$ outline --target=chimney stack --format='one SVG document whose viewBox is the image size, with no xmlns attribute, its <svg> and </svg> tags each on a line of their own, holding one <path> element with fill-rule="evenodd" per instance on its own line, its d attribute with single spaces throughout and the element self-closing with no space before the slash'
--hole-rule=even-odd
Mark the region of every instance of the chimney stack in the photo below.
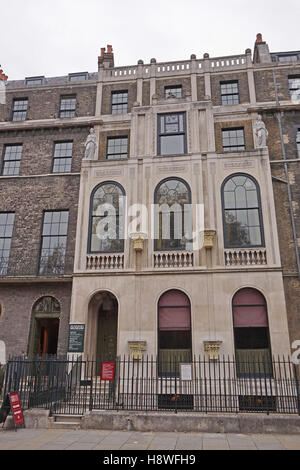
<svg viewBox="0 0 300 470">
<path fill-rule="evenodd" d="M 7 81 L 8 77 L 8 76 L 4 74 L 3 70 L 0 68 L 0 80 L 5 81 Z M 1 68 L 1 64 L 0 66 Z"/>
<path fill-rule="evenodd" d="M 272 62 L 271 56 L 268 45 L 264 40 L 263 42 L 262 34 L 258 33 L 256 37 L 256 39 L 254 49 L 254 54 L 253 59 L 254 63 L 258 63 L 262 64 L 263 63 L 267 64 Z"/>
<path fill-rule="evenodd" d="M 98 56 L 98 67 L 100 70 L 100 67 L 109 68 L 113 68 L 114 66 L 114 58 L 113 49 L 111 45 L 107 45 L 107 52 L 105 47 L 101 48 L 101 54 L 99 58 Z"/>
</svg>

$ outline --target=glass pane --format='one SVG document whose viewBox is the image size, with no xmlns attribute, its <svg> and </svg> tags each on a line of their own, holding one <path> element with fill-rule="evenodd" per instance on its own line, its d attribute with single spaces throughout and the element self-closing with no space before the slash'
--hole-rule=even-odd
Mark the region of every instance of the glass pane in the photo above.
<svg viewBox="0 0 300 470">
<path fill-rule="evenodd" d="M 173 135 L 171 136 L 161 136 L 160 139 L 160 154 L 163 155 L 171 155 L 184 154 L 184 136 L 182 135 Z"/>
</svg>

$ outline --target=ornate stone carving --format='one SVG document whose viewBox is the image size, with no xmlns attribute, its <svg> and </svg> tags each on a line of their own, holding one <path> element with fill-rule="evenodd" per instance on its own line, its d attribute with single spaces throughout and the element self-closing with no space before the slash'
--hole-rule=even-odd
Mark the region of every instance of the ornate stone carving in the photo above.
<svg viewBox="0 0 300 470">
<path fill-rule="evenodd" d="M 133 242 L 133 247 L 136 252 L 142 252 L 144 248 L 144 242 L 147 238 L 147 234 L 143 232 L 138 232 L 136 233 L 132 233 L 129 235 L 130 237 Z"/>
<path fill-rule="evenodd" d="M 97 141 L 97 137 L 93 128 L 91 128 L 88 136 L 85 143 L 85 153 L 84 160 L 88 160 L 92 161 L 97 160 L 97 147 L 98 149 Z"/>
<path fill-rule="evenodd" d="M 131 358 L 134 360 L 141 360 L 143 356 L 143 352 L 146 351 L 147 346 L 147 342 L 146 341 L 142 341 L 138 340 L 140 341 L 128 341 L 128 343 L 130 351 Z"/>
<path fill-rule="evenodd" d="M 218 360 L 219 358 L 219 350 L 222 343 L 222 341 L 204 341 L 204 351 L 208 353 L 210 361 L 211 360 Z"/>
<path fill-rule="evenodd" d="M 257 120 L 254 126 L 254 131 L 256 138 L 256 147 L 258 148 L 262 148 L 267 146 L 267 142 L 268 132 L 264 123 L 262 120 L 262 116 L 258 114 Z"/>
<path fill-rule="evenodd" d="M 209 249 L 213 248 L 213 243 L 216 232 L 215 230 L 204 230 L 204 237 L 203 246 L 204 248 Z"/>
</svg>

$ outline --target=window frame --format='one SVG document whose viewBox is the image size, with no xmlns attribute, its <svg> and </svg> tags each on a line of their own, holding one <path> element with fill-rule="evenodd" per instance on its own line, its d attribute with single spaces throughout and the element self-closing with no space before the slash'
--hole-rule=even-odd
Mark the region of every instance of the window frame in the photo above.
<svg viewBox="0 0 300 470">
<path fill-rule="evenodd" d="M 289 87 L 290 99 L 292 101 L 299 101 L 300 99 L 300 74 L 298 75 L 289 75 L 288 78 Z M 291 80 L 299 80 L 299 87 L 293 89 L 292 87 L 291 89 Z M 292 94 L 292 90 L 298 90 L 298 99 L 293 99 Z"/>
<path fill-rule="evenodd" d="M 77 73 L 70 73 L 68 76 L 68 78 L 69 82 L 76 83 L 76 82 L 85 81 L 88 79 L 88 72 L 81 72 Z"/>
<path fill-rule="evenodd" d="M 127 160 L 129 156 L 129 136 L 127 135 L 121 135 L 119 136 L 107 136 L 106 145 L 106 160 L 109 161 Z M 127 148 L 126 157 L 110 158 L 109 159 L 109 155 L 125 155 L 125 153 L 108 154 L 109 145 L 109 141 L 117 140 L 120 139 L 127 139 Z"/>
<path fill-rule="evenodd" d="M 9 239 L 10 240 L 9 249 L 9 253 L 7 259 L 2 256 L 0 256 L 0 260 L 6 259 L 7 263 L 5 267 L 4 268 L 5 272 L 3 272 L 3 268 L 2 263 L 1 261 L 0 268 L 0 275 L 2 276 L 6 276 L 9 268 L 9 264 L 11 249 L 11 242 L 13 238 L 15 226 L 15 212 L 11 211 L 2 211 L 1 210 L 0 215 L 6 214 L 4 215 L 13 215 L 13 223 L 9 225 L 12 225 L 12 232 L 10 237 L 4 236 L 0 236 L 0 240 L 5 240 Z M 1 248 L 1 252 L 5 250 L 5 248 Z M 7 227 L 7 224 L 4 226 Z"/>
<path fill-rule="evenodd" d="M 248 174 L 244 173 L 234 173 L 225 178 L 222 184 L 221 189 L 222 218 L 223 224 L 223 237 L 224 249 L 242 249 L 261 248 L 265 248 L 265 242 L 264 229 L 261 197 L 260 188 L 258 183 L 255 178 Z M 234 210 L 251 210 L 256 208 L 258 211 L 260 228 L 261 244 L 259 245 L 248 245 L 244 246 L 228 245 L 226 238 L 226 228 L 225 211 L 229 210 L 233 211 Z M 233 209 L 225 208 L 225 204 L 224 191 L 225 186 L 229 180 L 235 177 L 239 177 L 239 176 L 248 178 L 255 184 L 257 193 L 258 207 L 254 208 L 238 208 L 240 209 L 232 208 Z"/>
<path fill-rule="evenodd" d="M 181 182 L 186 187 L 188 195 L 188 203 L 191 207 L 192 201 L 192 195 L 190 185 L 183 179 L 179 177 L 172 177 L 166 178 L 160 181 L 156 186 L 154 192 L 154 208 L 157 204 L 157 194 L 160 187 L 167 182 L 173 180 Z M 154 252 L 183 251 L 187 251 L 186 246 L 183 248 L 176 248 L 172 247 L 168 248 L 158 248 L 158 244 L 159 240 L 158 238 L 154 238 Z M 159 217 L 159 213 L 154 212 L 153 216 L 154 220 L 154 233 L 159 232 Z M 182 215 L 182 223 L 184 223 L 184 218 Z M 184 215 L 184 210 L 181 214 Z M 191 228 L 193 231 L 193 225 Z M 194 222 L 191 220 L 192 224 Z"/>
<path fill-rule="evenodd" d="M 295 131 L 296 150 L 297 152 L 297 158 L 300 158 L 300 126 L 296 126 Z"/>
<path fill-rule="evenodd" d="M 235 127 L 233 128 L 222 128 L 221 132 L 222 134 L 222 147 L 223 153 L 227 153 L 240 152 L 246 151 L 245 129 L 244 127 Z M 244 141 L 243 148 L 239 148 L 235 150 L 232 150 L 233 147 L 242 147 L 242 145 L 232 145 L 224 147 L 224 143 L 223 132 L 238 131 L 238 130 L 242 130 L 243 132 L 243 137 Z M 225 150 L 228 148 L 230 150 Z"/>
<path fill-rule="evenodd" d="M 92 251 L 91 247 L 92 245 L 92 236 L 93 218 L 98 216 L 93 216 L 93 204 L 94 196 L 97 191 L 101 186 L 110 185 L 114 185 L 118 187 L 121 191 L 123 197 L 126 197 L 126 192 L 123 186 L 119 183 L 115 181 L 104 181 L 98 184 L 93 190 L 90 197 L 89 216 L 88 240 L 87 247 L 87 253 L 92 255 L 95 254 L 109 254 L 124 253 L 125 249 L 125 238 L 122 239 L 120 238 L 122 246 L 120 250 L 100 251 Z M 124 225 L 124 235 L 125 233 L 125 227 Z"/>
<path fill-rule="evenodd" d="M 239 348 L 237 348 L 237 341 L 236 337 L 237 329 L 258 328 L 266 329 L 266 336 L 269 354 L 270 354 L 270 362 L 272 365 L 272 349 L 270 331 L 269 319 L 267 301 L 263 293 L 259 289 L 252 287 L 243 287 L 237 290 L 233 296 L 231 304 L 232 312 L 232 322 L 234 345 L 235 356 L 236 352 Z M 234 327 L 234 318 L 235 308 L 240 306 L 247 307 L 264 307 L 267 321 L 267 327 Z M 260 304 L 233 304 L 236 297 L 240 292 L 246 289 L 250 289 L 257 292 L 263 297 L 264 303 Z M 238 365 L 236 360 L 236 367 L 237 375 L 239 378 L 251 375 L 251 377 L 269 376 L 272 377 L 273 375 L 273 371 L 270 373 L 266 372 L 264 375 L 259 372 L 240 373 L 237 368 Z M 252 348 L 253 352 L 256 350 Z"/>
<path fill-rule="evenodd" d="M 181 84 L 177 84 L 179 85 L 166 85 L 164 88 L 164 98 L 167 99 L 174 98 L 178 99 L 182 99 L 183 98 L 183 94 L 182 93 L 183 89 Z M 175 96 L 167 96 L 167 91 L 170 90 L 180 90 L 180 96 L 176 96 L 176 94 L 175 92 Z"/>
<path fill-rule="evenodd" d="M 111 93 L 111 114 L 114 115 L 124 114 L 128 114 L 128 89 L 126 90 L 112 90 Z M 126 93 L 127 95 L 127 100 L 126 102 L 118 103 L 113 103 L 113 96 L 124 94 Z M 121 106 L 119 105 L 125 106 L 126 104 L 126 112 L 114 112 L 114 109 L 118 107 L 116 106 Z"/>
<path fill-rule="evenodd" d="M 64 119 L 71 119 L 75 117 L 76 117 L 77 101 L 77 95 L 75 94 L 72 94 L 68 95 L 62 95 L 60 96 L 59 113 L 59 118 Z M 66 110 L 62 110 L 62 102 L 65 100 L 73 100 L 71 99 L 75 100 L 75 105 L 74 109 L 72 108 Z M 74 112 L 74 115 L 70 116 L 62 116 L 62 112 L 63 114 L 65 112 Z"/>
<path fill-rule="evenodd" d="M 51 173 L 54 174 L 72 173 L 73 153 L 73 147 L 74 141 L 72 140 L 65 140 L 63 141 L 54 141 L 53 146 L 52 168 Z M 71 157 L 55 157 L 56 145 L 61 144 L 66 144 L 68 143 L 72 143 Z M 70 171 L 59 172 L 55 171 L 54 170 L 55 161 L 63 158 L 65 159 L 69 159 L 71 160 L 71 164 Z"/>
<path fill-rule="evenodd" d="M 240 104 L 240 99 L 239 84 L 239 80 L 231 80 L 229 81 L 220 81 L 220 87 L 221 101 L 221 105 L 224 106 L 231 106 Z M 237 93 L 222 93 L 222 85 L 233 85 L 233 84 L 237 85 Z M 226 97 L 235 97 L 233 96 L 237 96 L 237 103 L 223 103 L 223 98 Z"/>
<path fill-rule="evenodd" d="M 25 82 L 26 86 L 31 86 L 40 85 L 44 84 L 45 77 L 43 76 L 39 76 L 35 77 L 27 77 L 25 78 Z M 33 83 L 28 83 L 31 82 Z"/>
<path fill-rule="evenodd" d="M 183 290 L 175 288 L 173 289 L 171 288 L 164 291 L 160 296 L 157 302 L 157 346 L 158 364 L 159 368 L 158 373 L 159 377 L 179 377 L 180 372 L 165 372 L 161 370 L 160 352 L 162 348 L 161 347 L 161 337 L 160 332 L 163 330 L 160 330 L 160 308 L 187 308 L 187 305 L 180 305 L 164 306 L 160 306 L 161 299 L 167 294 L 171 292 L 177 292 L 181 294 L 187 298 L 189 304 L 188 306 L 189 310 L 190 328 L 188 331 L 189 336 L 190 348 L 189 347 L 191 360 L 193 356 L 193 338 L 192 331 L 193 327 L 192 322 L 192 308 L 191 301 L 189 297 Z M 185 348 L 181 350 L 186 351 Z M 176 364 L 179 366 L 179 363 Z"/>
<path fill-rule="evenodd" d="M 2 163 L 1 172 L 1 176 L 6 176 L 10 177 L 17 176 L 20 174 L 20 168 L 22 156 L 23 148 L 23 144 L 21 143 L 15 143 L 13 144 L 4 144 L 3 149 Z M 10 160 L 5 160 L 6 149 L 9 147 L 21 147 L 21 154 L 20 159 Z M 10 162 L 8 161 L 19 161 L 20 163 L 18 167 L 18 173 L 10 174 L 4 174 L 5 164 L 6 162 Z"/>
<path fill-rule="evenodd" d="M 13 103 L 11 117 L 11 121 L 14 122 L 21 122 L 26 120 L 27 119 L 28 107 L 29 102 L 28 97 L 24 97 L 22 98 L 15 98 L 13 99 Z M 15 110 L 15 103 L 19 101 L 27 102 L 26 109 L 19 110 Z M 23 119 L 14 119 L 15 115 L 15 113 L 25 113 L 25 118 Z"/>
<path fill-rule="evenodd" d="M 158 113 L 157 116 L 157 155 L 161 157 L 176 156 L 187 155 L 187 124 L 186 111 L 178 111 L 180 112 Z M 183 137 L 183 152 L 174 154 L 175 153 L 165 154 L 161 154 L 161 137 L 176 136 L 180 136 L 181 134 Z M 176 132 L 172 133 L 160 133 L 161 125 L 161 120 L 166 118 L 166 116 L 177 115 L 179 116 L 182 115 L 183 117 L 183 131 Z"/>
<path fill-rule="evenodd" d="M 70 217 L 70 213 L 69 209 L 59 209 L 55 210 L 44 210 L 43 212 L 41 229 L 40 244 L 39 256 L 38 267 L 38 276 L 44 276 L 48 277 L 49 276 L 53 277 L 58 276 L 63 276 L 65 273 L 65 266 L 67 250 L 68 245 L 69 225 Z M 59 237 L 61 236 L 65 237 L 66 241 L 65 247 L 64 258 L 62 268 L 62 272 L 59 273 L 55 272 L 50 272 L 52 273 L 46 272 L 41 272 L 41 265 L 43 246 L 43 239 L 46 237 Z M 48 213 L 61 213 L 64 212 L 68 212 L 67 231 L 66 235 L 43 235 L 44 228 L 45 224 L 45 214 Z M 52 219 L 51 221 L 51 226 L 52 224 Z"/>
</svg>

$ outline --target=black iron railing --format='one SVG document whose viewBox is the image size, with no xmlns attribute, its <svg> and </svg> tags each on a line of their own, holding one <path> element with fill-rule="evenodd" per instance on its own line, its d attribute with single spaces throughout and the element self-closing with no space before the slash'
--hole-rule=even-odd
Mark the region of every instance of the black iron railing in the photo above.
<svg viewBox="0 0 300 470">
<path fill-rule="evenodd" d="M 157 411 L 180 411 L 236 413 L 243 412 L 257 412 L 291 414 L 300 414 L 299 366 L 291 362 L 290 358 L 273 358 L 267 361 L 248 359 L 241 361 L 228 357 L 213 361 L 206 357 L 195 357 L 187 364 L 186 359 L 166 364 L 154 357 L 145 357 L 140 360 L 134 360 L 130 357 L 119 357 L 114 360 L 108 359 L 82 359 L 62 357 L 23 358 L 10 358 L 7 364 L 3 396 L 10 392 L 19 392 L 23 408 L 48 408 L 52 413 L 81 415 L 88 410 L 96 409 L 109 410 Z M 104 380 L 103 364 L 109 362 L 110 380 Z"/>
</svg>

